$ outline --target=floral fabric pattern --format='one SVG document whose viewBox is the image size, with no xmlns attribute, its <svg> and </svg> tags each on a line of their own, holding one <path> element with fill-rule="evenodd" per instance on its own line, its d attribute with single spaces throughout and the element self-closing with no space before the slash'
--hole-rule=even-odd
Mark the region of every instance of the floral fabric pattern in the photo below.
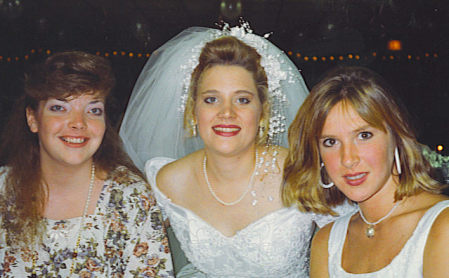
<svg viewBox="0 0 449 278">
<path fill-rule="evenodd" d="M 174 277 L 172 264 L 168 242 L 161 220 L 161 212 L 149 187 L 141 178 L 131 173 L 125 167 L 118 167 L 105 182 L 94 214 L 88 216 L 81 230 L 81 239 L 76 258 L 72 258 L 80 227 L 81 217 L 63 220 L 55 220 L 45 219 L 47 234 L 38 246 L 22 248 L 13 248 L 5 245 L 4 240 L 0 240 L 0 277 L 25 277 L 30 276 L 33 270 L 33 253 L 36 260 L 35 267 L 36 277 L 68 277 L 73 262 L 75 277 Z"/>
</svg>

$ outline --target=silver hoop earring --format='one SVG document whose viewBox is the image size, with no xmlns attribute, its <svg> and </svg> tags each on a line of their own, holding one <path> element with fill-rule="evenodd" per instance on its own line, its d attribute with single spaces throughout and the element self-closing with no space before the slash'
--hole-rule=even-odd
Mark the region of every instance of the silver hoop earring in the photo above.
<svg viewBox="0 0 449 278">
<path fill-rule="evenodd" d="M 394 152 L 394 156 L 396 168 L 399 175 L 402 173 L 401 167 L 400 158 L 398 150 L 398 148 L 396 147 Z"/>
<path fill-rule="evenodd" d="M 331 182 L 328 184 L 323 183 L 321 179 L 321 178 L 320 176 L 319 182 L 320 186 L 326 189 L 328 189 L 332 187 L 333 185 L 334 187 L 334 183 L 332 182 Z M 324 167 L 324 163 L 322 162 L 321 161 L 320 173 L 322 169 Z"/>
<path fill-rule="evenodd" d="M 197 135 L 197 126 L 194 120 L 191 120 L 191 121 L 192 137 L 196 137 Z"/>
</svg>

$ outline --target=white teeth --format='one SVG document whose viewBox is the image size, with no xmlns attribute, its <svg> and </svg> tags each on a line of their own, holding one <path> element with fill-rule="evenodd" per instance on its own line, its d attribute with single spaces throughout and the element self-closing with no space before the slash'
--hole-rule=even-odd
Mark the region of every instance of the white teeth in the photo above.
<svg viewBox="0 0 449 278">
<path fill-rule="evenodd" d="M 85 139 L 83 138 L 73 138 L 63 137 L 62 139 L 67 142 L 70 143 L 78 143 L 76 144 L 84 143 Z"/>
<path fill-rule="evenodd" d="M 218 127 L 214 127 L 214 130 L 222 132 L 234 132 L 240 130 L 240 128 L 232 128 Z"/>
<path fill-rule="evenodd" d="M 347 179 L 352 180 L 356 180 L 361 178 L 365 176 L 366 174 L 367 173 L 363 173 L 361 174 L 360 174 L 356 176 L 346 176 Z"/>
</svg>

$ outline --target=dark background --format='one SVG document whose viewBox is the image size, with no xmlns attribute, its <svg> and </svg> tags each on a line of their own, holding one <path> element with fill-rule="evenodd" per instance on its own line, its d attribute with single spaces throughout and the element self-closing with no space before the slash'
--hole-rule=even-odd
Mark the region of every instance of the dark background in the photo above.
<svg viewBox="0 0 449 278">
<path fill-rule="evenodd" d="M 118 127 L 133 86 L 148 56 L 162 44 L 187 27 L 194 26 L 214 27 L 221 19 L 235 25 L 240 17 L 249 21 L 254 32 L 261 35 L 271 32 L 270 40 L 288 53 L 300 70 L 309 87 L 313 86 L 326 70 L 339 64 L 349 64 L 366 66 L 382 74 L 393 86 L 408 109 L 419 133 L 419 140 L 433 149 L 439 144 L 445 146 L 442 154 L 449 155 L 449 22 L 449 5 L 443 0 L 218 0 L 0 0 L 0 131 L 14 101 L 22 91 L 23 73 L 30 65 L 43 59 L 52 53 L 63 50 L 82 50 L 107 57 L 112 61 L 118 82 L 114 92 L 115 100 L 114 112 L 110 115 Z M 400 40 L 403 49 L 395 51 L 388 49 L 389 40 Z"/>
</svg>

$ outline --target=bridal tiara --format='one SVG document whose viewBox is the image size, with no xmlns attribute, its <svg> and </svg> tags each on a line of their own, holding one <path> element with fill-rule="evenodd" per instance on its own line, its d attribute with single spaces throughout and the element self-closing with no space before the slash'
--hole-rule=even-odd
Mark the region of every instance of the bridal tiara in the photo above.
<svg viewBox="0 0 449 278">
<path fill-rule="evenodd" d="M 281 65 L 285 60 L 279 57 L 286 54 L 280 51 L 277 52 L 269 51 L 273 49 L 266 40 L 271 34 L 269 33 L 262 36 L 255 35 L 250 27 L 248 22 L 241 22 L 240 26 L 231 27 L 225 22 L 221 30 L 215 29 L 208 30 L 208 34 L 201 42 L 191 49 L 191 54 L 186 63 L 181 65 L 180 69 L 184 78 L 182 82 L 182 91 L 179 109 L 182 118 L 184 113 L 188 96 L 191 79 L 191 74 L 198 64 L 200 54 L 206 43 L 225 36 L 233 36 L 255 49 L 261 56 L 261 65 L 264 69 L 267 76 L 268 84 L 268 99 L 271 107 L 268 134 L 268 144 L 273 145 L 279 145 L 281 140 L 279 135 L 286 131 L 286 117 L 284 112 L 289 104 L 287 97 L 281 88 L 283 80 L 290 83 L 296 83 L 295 74 L 289 66 L 283 69 Z"/>
</svg>

